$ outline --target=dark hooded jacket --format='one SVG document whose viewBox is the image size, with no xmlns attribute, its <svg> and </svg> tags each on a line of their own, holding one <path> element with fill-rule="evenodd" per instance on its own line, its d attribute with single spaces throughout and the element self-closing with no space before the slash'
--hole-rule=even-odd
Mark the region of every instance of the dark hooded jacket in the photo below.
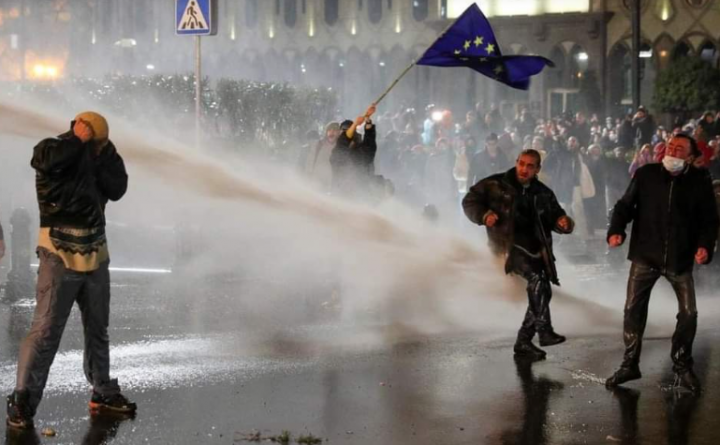
<svg viewBox="0 0 720 445">
<path fill-rule="evenodd" d="M 552 253 L 552 231 L 559 233 L 571 233 L 574 225 L 571 221 L 570 230 L 566 232 L 557 227 L 557 220 L 567 214 L 559 204 L 552 190 L 545 185 L 536 178 L 531 181 L 529 187 L 524 188 L 517 179 L 515 167 L 504 173 L 496 174 L 482 180 L 473 186 L 463 200 L 464 212 L 471 221 L 479 225 L 484 225 L 487 214 L 491 211 L 499 217 L 497 223 L 492 227 L 487 227 L 488 239 L 491 250 L 496 254 L 501 255 L 507 254 L 515 243 L 515 229 L 518 194 L 529 194 L 534 207 L 539 215 L 532 223 L 535 229 L 541 229 L 548 241 L 549 257 L 554 260 Z M 539 236 L 537 231 L 529 236 Z"/>
<path fill-rule="evenodd" d="M 92 228 L 105 226 L 104 208 L 108 200 L 117 201 L 126 193 L 128 178 L 123 161 L 112 142 L 108 141 L 98 156 L 94 152 L 94 144 L 84 143 L 70 131 L 55 138 L 45 139 L 35 146 L 31 166 L 36 170 L 36 189 L 40 215 L 40 227 L 57 227 Z"/>
<path fill-rule="evenodd" d="M 377 150 L 375 124 L 369 128 L 366 127 L 362 138 L 357 132 L 352 140 L 348 138 L 344 132 L 339 137 L 335 148 L 330 157 L 330 162 L 332 170 L 332 189 L 344 195 L 355 195 L 366 188 L 374 173 L 374 161 Z"/>
<path fill-rule="evenodd" d="M 620 235 L 626 239 L 626 225 L 633 222 L 628 259 L 660 270 L 665 273 L 681 274 L 692 270 L 695 254 L 699 248 L 704 247 L 710 256 L 708 263 L 712 258 L 718 232 L 718 217 L 711 180 L 707 172 L 688 165 L 682 173 L 676 176 L 671 175 L 661 164 L 649 164 L 638 169 L 625 194 L 614 207 L 607 236 Z"/>
</svg>

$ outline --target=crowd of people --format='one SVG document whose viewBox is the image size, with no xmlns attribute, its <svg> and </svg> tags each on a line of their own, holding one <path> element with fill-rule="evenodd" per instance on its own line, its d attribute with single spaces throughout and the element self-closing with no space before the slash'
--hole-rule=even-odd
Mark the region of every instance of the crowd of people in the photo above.
<svg viewBox="0 0 720 445">
<path fill-rule="evenodd" d="M 505 119 L 497 106 L 491 105 L 487 111 L 478 103 L 473 110 L 468 111 L 462 121 L 457 121 L 451 112 L 433 105 L 428 105 L 422 117 L 413 109 L 403 109 L 395 113 L 386 112 L 376 117 L 376 157 L 368 164 L 373 174 L 392 181 L 394 194 L 400 199 L 416 207 L 431 204 L 439 209 L 441 214 L 457 216 L 459 198 L 473 185 L 483 178 L 510 169 L 521 151 L 532 148 L 541 154 L 544 165 L 539 177 L 553 189 L 561 203 L 578 224 L 577 233 L 585 238 L 600 234 L 607 227 L 610 208 L 620 199 L 637 169 L 646 164 L 662 162 L 669 137 L 681 131 L 694 137 L 702 154 L 693 158 L 693 165 L 708 171 L 713 179 L 720 180 L 720 113 L 705 112 L 699 119 L 676 123 L 671 129 L 658 124 L 643 106 L 621 118 L 600 119 L 597 115 L 587 116 L 581 112 L 545 119 L 536 117 L 525 107 L 512 119 Z M 331 169 L 329 157 L 340 133 L 338 123 L 330 123 L 318 142 L 316 137 L 301 153 L 301 169 L 316 180 L 325 190 L 331 191 Z"/>
</svg>

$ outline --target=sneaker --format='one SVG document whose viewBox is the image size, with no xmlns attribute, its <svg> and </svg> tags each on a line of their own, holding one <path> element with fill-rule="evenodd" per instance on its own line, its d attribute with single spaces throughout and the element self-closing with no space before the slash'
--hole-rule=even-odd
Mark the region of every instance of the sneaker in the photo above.
<svg viewBox="0 0 720 445">
<path fill-rule="evenodd" d="M 540 346 L 549 346 L 556 345 L 562 343 L 566 341 L 566 337 L 558 334 L 551 329 L 547 331 L 543 331 L 539 332 L 539 340 Z"/>
<path fill-rule="evenodd" d="M 42 442 L 38 433 L 34 428 L 27 429 L 23 429 L 11 427 L 7 429 L 5 437 L 5 443 L 8 444 L 37 445 L 42 445 Z"/>
<path fill-rule="evenodd" d="M 517 341 L 514 346 L 514 353 L 515 357 L 522 357 L 529 358 L 535 360 L 541 360 L 545 359 L 546 355 L 545 351 L 537 347 L 530 341 Z"/>
<path fill-rule="evenodd" d="M 91 412 L 108 412 L 131 415 L 135 413 L 137 409 L 137 405 L 135 403 L 131 402 L 124 396 L 120 393 L 108 396 L 105 396 L 93 391 L 92 397 L 89 406 Z"/>
<path fill-rule="evenodd" d="M 701 389 L 700 381 L 694 373 L 692 369 L 689 369 L 683 372 L 678 372 L 675 374 L 675 378 L 673 386 L 674 388 L 687 390 L 693 393 L 699 393 Z"/>
<path fill-rule="evenodd" d="M 635 367 L 622 367 L 611 376 L 611 377 L 606 380 L 606 387 L 614 387 L 620 385 L 629 381 L 640 379 L 642 376 L 639 368 Z"/>
<path fill-rule="evenodd" d="M 7 418 L 6 422 L 9 427 L 20 429 L 34 429 L 34 424 L 33 419 L 34 413 L 29 404 L 29 394 L 25 391 L 15 391 L 7 397 Z"/>
</svg>

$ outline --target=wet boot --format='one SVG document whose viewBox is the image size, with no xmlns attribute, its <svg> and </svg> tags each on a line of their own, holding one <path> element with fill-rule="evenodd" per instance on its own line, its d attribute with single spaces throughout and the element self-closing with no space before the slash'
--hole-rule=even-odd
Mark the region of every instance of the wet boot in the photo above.
<svg viewBox="0 0 720 445">
<path fill-rule="evenodd" d="M 523 327 L 519 330 L 517 339 L 513 349 L 514 351 L 514 356 L 518 358 L 527 358 L 533 360 L 541 360 L 545 359 L 546 355 L 545 351 L 535 346 L 531 341 L 534 334 L 534 330 Z"/>
<path fill-rule="evenodd" d="M 623 384 L 629 381 L 640 379 L 642 376 L 638 366 L 627 366 L 623 365 L 611 377 L 606 380 L 606 387 L 615 387 Z"/>
<path fill-rule="evenodd" d="M 676 372 L 675 377 L 673 388 L 682 390 L 686 390 L 691 392 L 697 394 L 701 392 L 701 385 L 699 380 L 695 374 L 692 369 L 688 369 L 680 372 Z"/>
<path fill-rule="evenodd" d="M 546 357 L 546 352 L 536 346 L 530 341 L 517 341 L 514 346 L 514 356 L 518 358 L 527 358 L 533 360 L 544 360 Z"/>
<path fill-rule="evenodd" d="M 530 299 L 530 307 L 534 317 L 533 321 L 535 329 L 539 336 L 539 342 L 540 346 L 550 346 L 559 344 L 566 341 L 566 337 L 558 334 L 553 329 L 549 305 L 551 298 L 551 290 L 550 285 L 543 273 L 535 276 L 529 281 L 528 292 Z M 526 319 L 523 326 L 530 320 Z"/>
<path fill-rule="evenodd" d="M 551 327 L 550 329 L 541 331 L 539 333 L 539 342 L 541 346 L 551 346 L 556 345 L 562 343 L 566 341 L 566 337 L 562 335 L 557 334 Z"/>
</svg>

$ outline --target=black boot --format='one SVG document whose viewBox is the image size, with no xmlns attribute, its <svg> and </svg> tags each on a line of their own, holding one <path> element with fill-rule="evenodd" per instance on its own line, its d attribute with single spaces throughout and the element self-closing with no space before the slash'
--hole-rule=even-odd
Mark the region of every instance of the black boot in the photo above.
<svg viewBox="0 0 720 445">
<path fill-rule="evenodd" d="M 701 385 L 699 380 L 691 368 L 684 371 L 676 372 L 673 387 L 676 389 L 680 389 L 689 391 L 695 394 L 700 393 L 701 389 Z"/>
<path fill-rule="evenodd" d="M 566 337 L 558 334 L 551 328 L 550 329 L 541 331 L 539 333 L 539 342 L 541 346 L 549 346 L 556 345 L 562 343 L 566 341 Z"/>
<path fill-rule="evenodd" d="M 642 376 L 638 366 L 627 366 L 622 365 L 619 370 L 614 373 L 612 377 L 608 378 L 606 381 L 606 387 L 614 387 L 620 385 L 629 381 L 640 379 Z"/>
<path fill-rule="evenodd" d="M 514 346 L 514 353 L 515 357 L 521 358 L 526 358 L 534 360 L 541 360 L 545 359 L 546 355 L 545 351 L 535 346 L 531 341 L 518 339 Z"/>
</svg>

